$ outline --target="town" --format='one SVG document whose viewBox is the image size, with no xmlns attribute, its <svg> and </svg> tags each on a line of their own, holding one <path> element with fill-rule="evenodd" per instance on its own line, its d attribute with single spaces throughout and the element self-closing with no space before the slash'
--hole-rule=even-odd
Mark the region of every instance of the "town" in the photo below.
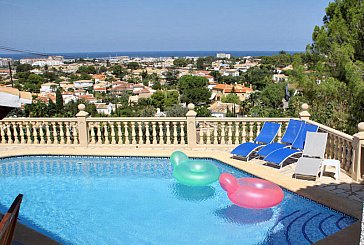
<svg viewBox="0 0 364 245">
<path fill-rule="evenodd" d="M 187 112 L 187 103 L 193 103 L 197 105 L 198 116 L 231 117 L 238 117 L 252 115 L 259 116 L 259 111 L 251 111 L 252 107 L 256 107 L 257 94 L 269 84 L 280 84 L 281 96 L 278 100 L 278 107 L 287 108 L 287 92 L 283 93 L 288 78 L 287 74 L 293 69 L 290 61 L 291 55 L 282 52 L 276 56 L 286 60 L 277 66 L 269 65 L 262 63 L 262 57 L 233 57 L 227 53 L 217 53 L 215 57 L 178 57 L 144 58 L 124 56 L 94 59 L 66 58 L 62 56 L 52 56 L 41 58 L 26 58 L 18 60 L 7 58 L 0 58 L 0 77 L 1 89 L 12 87 L 30 93 L 21 95 L 26 98 L 20 110 L 15 110 L 10 116 L 52 117 L 57 116 L 74 116 L 66 113 L 74 111 L 78 104 L 83 103 L 87 105 L 87 110 L 94 116 L 142 116 L 146 117 L 155 116 L 182 116 Z"/>
</svg>

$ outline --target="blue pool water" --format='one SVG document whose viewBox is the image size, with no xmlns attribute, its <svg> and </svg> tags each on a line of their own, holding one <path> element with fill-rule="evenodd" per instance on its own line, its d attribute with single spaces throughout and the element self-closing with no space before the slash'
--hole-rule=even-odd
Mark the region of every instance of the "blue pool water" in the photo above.
<svg viewBox="0 0 364 245">
<path fill-rule="evenodd" d="M 5 212 L 18 193 L 23 193 L 24 197 L 20 213 L 20 222 L 37 230 L 64 244 L 311 244 L 354 223 L 355 219 L 287 191 L 283 202 L 274 208 L 263 210 L 251 210 L 237 207 L 230 202 L 218 182 L 206 187 L 189 187 L 176 183 L 172 175 L 172 168 L 167 158 L 107 157 L 26 156 L 0 159 L 0 211 Z M 238 177 L 246 177 L 250 175 L 215 160 L 209 160 L 219 168 L 221 172 L 229 172 Z"/>
</svg>

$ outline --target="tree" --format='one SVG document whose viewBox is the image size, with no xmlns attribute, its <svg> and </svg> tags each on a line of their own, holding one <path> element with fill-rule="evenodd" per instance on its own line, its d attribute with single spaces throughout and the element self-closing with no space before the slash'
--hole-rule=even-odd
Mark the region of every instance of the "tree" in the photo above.
<svg viewBox="0 0 364 245">
<path fill-rule="evenodd" d="M 130 62 L 127 64 L 127 68 L 133 70 L 138 69 L 140 66 L 138 62 Z"/>
<path fill-rule="evenodd" d="M 126 74 L 127 76 L 127 70 L 121 66 L 120 65 L 116 65 L 111 68 L 112 74 L 121 79 L 123 79 Z"/>
<path fill-rule="evenodd" d="M 59 89 L 57 89 L 56 94 L 56 110 L 58 114 L 62 112 L 63 110 L 64 105 L 63 102 L 63 98 L 61 92 L 61 90 Z"/>
<path fill-rule="evenodd" d="M 17 73 L 21 72 L 25 72 L 29 71 L 33 69 L 32 65 L 28 64 L 21 64 L 16 67 L 16 71 Z"/>
<path fill-rule="evenodd" d="M 95 74 L 97 73 L 95 67 L 93 66 L 80 66 L 77 71 L 77 73 L 91 74 Z"/>
<path fill-rule="evenodd" d="M 173 65 L 177 67 L 186 67 L 189 63 L 189 61 L 187 59 L 183 58 L 178 58 L 173 61 Z"/>
<path fill-rule="evenodd" d="M 208 80 L 207 79 L 203 77 L 193 76 L 182 76 L 179 80 L 178 85 L 178 89 L 181 95 L 181 101 L 184 102 L 189 103 L 193 103 L 197 105 L 204 104 L 208 102 L 209 102 L 209 98 L 211 97 L 211 92 L 207 89 L 208 84 Z"/>
<path fill-rule="evenodd" d="M 214 71 L 216 70 L 212 71 L 211 71 L 209 75 L 213 76 L 215 81 L 218 81 L 221 76 L 221 73 L 218 71 Z"/>
<path fill-rule="evenodd" d="M 221 100 L 224 103 L 230 103 L 239 104 L 240 102 L 240 100 L 237 94 L 235 93 L 231 93 L 227 94 L 228 95 L 222 97 Z"/>
</svg>

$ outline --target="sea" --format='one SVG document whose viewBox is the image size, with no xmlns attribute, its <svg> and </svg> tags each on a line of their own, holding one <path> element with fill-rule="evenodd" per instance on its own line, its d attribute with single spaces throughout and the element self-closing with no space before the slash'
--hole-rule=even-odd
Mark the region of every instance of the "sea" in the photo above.
<svg viewBox="0 0 364 245">
<path fill-rule="evenodd" d="M 48 53 L 41 55 L 21 53 L 15 53 L 0 54 L 0 58 L 11 58 L 15 60 L 26 58 L 34 58 L 48 56 L 62 56 L 68 59 L 80 59 L 78 58 L 89 59 L 103 58 L 105 59 L 120 56 L 128 56 L 132 58 L 136 58 L 151 57 L 155 58 L 164 57 L 200 57 L 215 56 L 219 53 L 227 53 L 234 57 L 256 56 L 271 56 L 279 53 L 281 51 L 121 51 L 119 52 L 93 52 L 57 53 Z M 290 54 L 298 53 L 304 51 L 285 51 Z"/>
</svg>

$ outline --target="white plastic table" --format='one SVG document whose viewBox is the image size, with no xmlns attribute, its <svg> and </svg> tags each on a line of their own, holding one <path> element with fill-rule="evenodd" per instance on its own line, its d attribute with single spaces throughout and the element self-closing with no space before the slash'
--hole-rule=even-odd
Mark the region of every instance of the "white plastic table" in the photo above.
<svg viewBox="0 0 364 245">
<path fill-rule="evenodd" d="M 335 168 L 335 179 L 338 180 L 340 179 L 340 162 L 339 160 L 331 159 L 326 159 L 322 161 L 321 172 L 320 179 L 323 175 L 323 171 L 324 173 L 326 169 L 326 166 L 334 166 Z"/>
</svg>

